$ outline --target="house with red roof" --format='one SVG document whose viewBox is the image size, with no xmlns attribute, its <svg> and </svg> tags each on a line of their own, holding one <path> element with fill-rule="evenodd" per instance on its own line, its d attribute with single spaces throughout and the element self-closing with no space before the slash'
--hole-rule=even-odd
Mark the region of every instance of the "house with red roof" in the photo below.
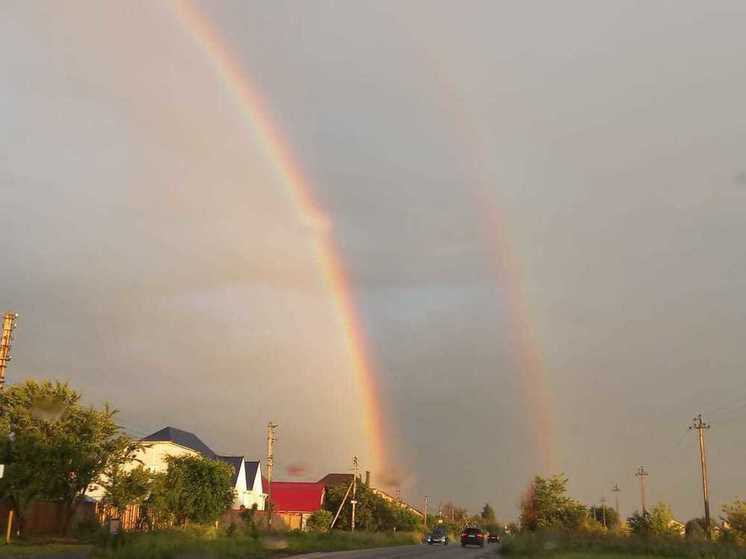
<svg viewBox="0 0 746 559">
<path fill-rule="evenodd" d="M 273 513 L 281 516 L 290 529 L 298 529 L 305 530 L 308 518 L 315 512 L 322 509 L 326 491 L 325 484 L 312 482 L 273 482 L 271 484 L 271 499 Z"/>
</svg>

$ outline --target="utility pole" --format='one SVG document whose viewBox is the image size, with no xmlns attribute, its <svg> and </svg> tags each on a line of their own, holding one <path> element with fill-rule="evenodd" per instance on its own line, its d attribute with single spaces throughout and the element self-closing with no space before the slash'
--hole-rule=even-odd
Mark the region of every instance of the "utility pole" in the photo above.
<svg viewBox="0 0 746 559">
<path fill-rule="evenodd" d="M 352 496 L 351 503 L 352 507 L 351 522 L 351 531 L 355 532 L 355 524 L 356 506 L 357 502 L 356 497 L 356 492 L 358 473 L 359 466 L 358 457 L 354 455 L 353 460 L 353 471 L 354 469 L 352 488 Z"/>
<path fill-rule="evenodd" d="M 640 466 L 634 475 L 640 479 L 641 493 L 641 500 L 642 514 L 646 513 L 645 488 L 645 478 L 650 474 L 645 470 L 644 466 Z"/>
<path fill-rule="evenodd" d="M 16 324 L 15 324 L 18 314 L 9 311 L 5 313 L 3 318 L 2 333 L 0 340 L 0 390 L 4 389 L 7 365 L 11 358 L 10 350 L 13 339 L 13 334 Z"/>
<path fill-rule="evenodd" d="M 272 480 L 273 458 L 273 444 L 277 441 L 276 434 L 277 425 L 270 421 L 267 426 L 267 456 L 266 460 L 267 468 L 268 495 L 266 508 L 268 512 L 268 527 L 271 531 L 272 525 L 273 504 L 272 501 Z"/>
<path fill-rule="evenodd" d="M 709 494 L 708 487 L 708 479 L 706 458 L 704 442 L 704 431 L 710 428 L 710 425 L 704 422 L 701 413 L 693 419 L 693 422 L 689 429 L 698 431 L 700 460 L 702 481 L 703 494 L 705 518 L 705 531 L 707 539 L 711 538 L 710 519 Z"/>
<path fill-rule="evenodd" d="M 607 528 L 606 511 L 605 505 L 606 501 L 606 500 L 605 496 L 601 498 L 602 510 L 602 514 L 603 524 L 604 528 Z"/>
<path fill-rule="evenodd" d="M 619 506 L 619 494 L 621 490 L 618 485 L 619 484 L 615 484 L 612 488 L 612 492 L 616 493 L 615 494 L 615 502 L 617 515 L 621 523 L 621 516 Z"/>
<path fill-rule="evenodd" d="M 429 496 L 425 495 L 424 500 L 424 524 L 425 532 L 427 532 L 428 524 L 428 497 Z"/>
</svg>

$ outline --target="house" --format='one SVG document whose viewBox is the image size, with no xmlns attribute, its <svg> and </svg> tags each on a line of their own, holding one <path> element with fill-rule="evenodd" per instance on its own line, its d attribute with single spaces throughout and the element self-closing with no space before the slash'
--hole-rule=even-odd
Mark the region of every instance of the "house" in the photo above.
<svg viewBox="0 0 746 559">
<path fill-rule="evenodd" d="M 313 513 L 322 509 L 326 490 L 323 484 L 316 482 L 271 482 L 273 512 L 281 516 L 289 528 L 305 530 L 308 519 Z"/>
<path fill-rule="evenodd" d="M 260 461 L 247 461 L 241 456 L 217 456 L 217 459 L 231 466 L 233 470 L 233 481 L 236 493 L 233 508 L 238 510 L 242 507 L 249 509 L 256 505 L 257 510 L 264 510 L 265 506 L 266 494 L 264 493 L 260 466 Z"/>
<path fill-rule="evenodd" d="M 218 460 L 230 465 L 233 470 L 233 482 L 236 495 L 233 507 L 237 509 L 242 506 L 249 508 L 256 504 L 258 510 L 264 510 L 266 496 L 263 488 L 259 461 L 247 461 L 241 456 L 219 456 L 194 433 L 169 426 L 141 439 L 142 447 L 137 452 L 133 461 L 125 468 L 134 468 L 140 465 L 155 473 L 163 473 L 168 469 L 167 457 L 202 456 L 212 460 Z M 103 488 L 94 484 L 86 494 L 94 500 L 101 500 L 104 494 Z"/>
</svg>

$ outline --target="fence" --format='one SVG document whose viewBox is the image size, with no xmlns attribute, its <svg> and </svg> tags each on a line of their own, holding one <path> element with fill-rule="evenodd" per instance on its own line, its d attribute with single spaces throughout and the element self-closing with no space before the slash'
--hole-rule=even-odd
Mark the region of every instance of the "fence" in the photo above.
<svg viewBox="0 0 746 559">
<path fill-rule="evenodd" d="M 30 504 L 23 517 L 23 536 L 35 536 L 58 535 L 62 534 L 64 523 L 64 503 L 53 501 L 36 501 Z M 70 529 L 73 530 L 82 523 L 92 523 L 96 521 L 96 503 L 83 502 L 78 504 L 70 524 Z M 7 528 L 10 508 L 8 502 L 0 502 L 0 520 L 3 534 Z M 19 518 L 14 517 L 12 529 L 12 533 L 17 534 L 20 528 Z"/>
</svg>

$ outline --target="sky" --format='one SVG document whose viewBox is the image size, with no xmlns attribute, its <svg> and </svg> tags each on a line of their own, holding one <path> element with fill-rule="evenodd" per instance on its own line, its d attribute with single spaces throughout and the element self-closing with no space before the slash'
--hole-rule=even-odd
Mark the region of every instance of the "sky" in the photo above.
<svg viewBox="0 0 746 559">
<path fill-rule="evenodd" d="M 609 488 L 618 483 L 623 515 L 640 506 L 635 469 L 646 466 L 649 502 L 667 501 L 681 520 L 702 514 L 696 436 L 686 429 L 697 412 L 713 425 L 707 433 L 713 511 L 746 492 L 746 442 L 740 425 L 746 418 L 746 298 L 746 33 L 746 6 L 740 2 L 359 2 L 196 2 L 193 6 L 206 17 L 261 97 L 327 218 L 328 231 L 300 216 L 253 123 L 241 111 L 234 94 L 168 2 L 4 2 L 0 8 L 0 308 L 20 313 L 8 382 L 34 377 L 66 379 L 94 405 L 111 401 L 128 431 L 141 436 L 170 425 L 193 431 L 218 452 L 262 457 L 266 422 L 280 424 L 275 463 L 285 479 L 317 479 L 330 471 L 348 471 L 355 453 L 371 464 L 364 407 L 338 313 L 311 246 L 320 233 L 332 236 L 350 277 L 352 300 L 362 321 L 388 427 L 390 466 L 403 474 L 402 496 L 416 503 L 452 499 L 475 511 L 489 501 L 503 519 L 515 518 L 521 493 L 534 474 L 566 473 L 572 495 L 589 504 L 614 497 Z"/>
</svg>

